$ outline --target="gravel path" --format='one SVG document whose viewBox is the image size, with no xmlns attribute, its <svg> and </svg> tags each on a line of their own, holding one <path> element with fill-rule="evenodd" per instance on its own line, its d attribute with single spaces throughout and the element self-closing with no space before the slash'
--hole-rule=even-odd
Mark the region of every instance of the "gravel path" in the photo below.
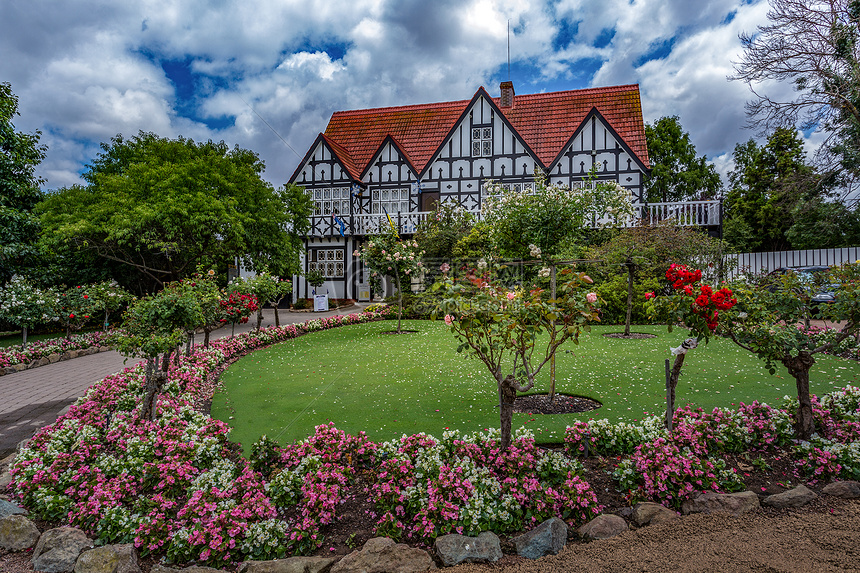
<svg viewBox="0 0 860 573">
<path fill-rule="evenodd" d="M 571 543 L 559 554 L 532 561 L 516 557 L 506 557 L 495 565 L 461 565 L 450 569 L 450 573 L 529 573 L 696 572 L 732 573 L 739 572 L 775 573 L 780 572 L 860 572 L 860 500 L 837 502 L 824 511 L 814 510 L 769 514 L 762 510 L 739 517 L 723 515 L 691 515 L 674 522 L 659 524 L 628 532 L 616 538 L 584 544 Z"/>
</svg>

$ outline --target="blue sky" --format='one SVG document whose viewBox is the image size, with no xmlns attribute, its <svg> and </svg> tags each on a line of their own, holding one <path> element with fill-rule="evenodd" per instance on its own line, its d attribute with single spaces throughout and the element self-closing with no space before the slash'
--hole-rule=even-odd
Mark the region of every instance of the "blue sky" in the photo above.
<svg viewBox="0 0 860 573">
<path fill-rule="evenodd" d="M 751 95 L 747 86 L 726 80 L 742 50 L 737 35 L 766 22 L 766 1 L 718 0 L 701 3 L 688 0 L 435 0 L 140 0 L 132 3 L 113 0 L 3 0 L 0 6 L 0 81 L 9 81 L 20 100 L 16 128 L 26 131 L 40 130 L 49 152 L 39 171 L 49 189 L 78 183 L 81 170 L 99 152 L 99 144 L 120 133 L 128 137 L 143 129 L 163 136 L 221 140 L 256 151 L 266 163 L 265 178 L 277 186 L 284 183 L 334 111 L 471 98 L 480 85 L 496 96 L 500 82 L 508 79 L 507 32 L 510 21 L 510 77 L 518 94 L 640 83 L 645 118 L 649 123 L 664 115 L 678 115 L 699 151 L 711 158 L 721 173 L 728 171 L 734 145 L 756 135 L 745 128 L 744 103 Z M 779 96 L 791 87 L 774 85 L 767 92 Z"/>
</svg>

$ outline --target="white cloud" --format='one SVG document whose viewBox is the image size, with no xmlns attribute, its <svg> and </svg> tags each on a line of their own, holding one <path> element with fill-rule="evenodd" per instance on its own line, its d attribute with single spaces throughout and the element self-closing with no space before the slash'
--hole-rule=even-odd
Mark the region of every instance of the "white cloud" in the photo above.
<svg viewBox="0 0 860 573">
<path fill-rule="evenodd" d="M 52 187 L 76 182 L 80 166 L 93 158 L 99 143 L 120 132 L 127 136 L 146 129 L 165 135 L 222 140 L 252 149 L 267 161 L 266 177 L 277 185 L 286 181 L 299 161 L 273 130 L 302 155 L 335 110 L 470 98 L 480 84 L 495 93 L 507 59 L 507 22 L 512 22 L 511 55 L 515 68 L 524 71 L 512 78 L 519 93 L 615 84 L 640 83 L 646 121 L 677 113 L 700 151 L 724 163 L 735 143 L 753 135 L 742 130 L 744 101 L 749 97 L 745 85 L 725 81 L 741 48 L 736 34 L 764 22 L 765 2 L 747 5 L 738 0 L 717 0 L 703 4 L 684 0 L 563 0 L 557 2 L 530 0 L 306 0 L 145 0 L 136 3 L 107 0 L 5 0 L 0 6 L 0 77 L 10 81 L 21 102 L 20 130 L 42 129 L 50 151 L 41 169 Z M 194 86 L 175 86 L 162 67 L 163 60 L 186 65 Z M 556 51 L 551 46 L 562 27 L 573 36 Z M 659 60 L 641 62 L 659 46 L 672 49 Z"/>
</svg>

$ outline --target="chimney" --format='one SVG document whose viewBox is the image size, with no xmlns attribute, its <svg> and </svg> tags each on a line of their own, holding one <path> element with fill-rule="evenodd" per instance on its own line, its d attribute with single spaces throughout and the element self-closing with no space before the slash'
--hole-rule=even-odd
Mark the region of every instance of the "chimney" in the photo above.
<svg viewBox="0 0 860 573">
<path fill-rule="evenodd" d="M 507 81 L 500 84 L 501 95 L 500 102 L 500 107 L 504 109 L 506 108 L 508 109 L 513 108 L 514 104 L 514 98 L 515 94 L 513 85 L 512 81 Z"/>
</svg>

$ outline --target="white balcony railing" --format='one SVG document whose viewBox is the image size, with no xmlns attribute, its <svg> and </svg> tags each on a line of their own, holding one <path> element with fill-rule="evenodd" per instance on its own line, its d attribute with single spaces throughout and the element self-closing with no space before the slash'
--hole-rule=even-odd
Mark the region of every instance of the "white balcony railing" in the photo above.
<svg viewBox="0 0 860 573">
<path fill-rule="evenodd" d="M 595 228 L 610 225 L 630 226 L 641 225 L 655 225 L 662 221 L 674 220 L 679 226 L 720 226 L 720 200 L 709 200 L 707 201 L 694 201 L 638 204 L 634 205 L 634 217 L 622 222 L 613 221 L 608 217 L 592 217 L 588 226 Z M 399 234 L 410 235 L 416 232 L 421 222 L 429 216 L 431 212 L 390 213 L 391 222 L 386 214 L 337 215 L 344 224 L 343 235 L 360 236 L 379 234 L 390 230 L 392 224 Z M 340 235 L 340 226 L 331 215 L 311 217 L 311 228 L 307 235 L 317 237 L 330 236 L 335 237 Z M 481 211 L 469 211 L 477 220 L 481 220 Z"/>
</svg>

